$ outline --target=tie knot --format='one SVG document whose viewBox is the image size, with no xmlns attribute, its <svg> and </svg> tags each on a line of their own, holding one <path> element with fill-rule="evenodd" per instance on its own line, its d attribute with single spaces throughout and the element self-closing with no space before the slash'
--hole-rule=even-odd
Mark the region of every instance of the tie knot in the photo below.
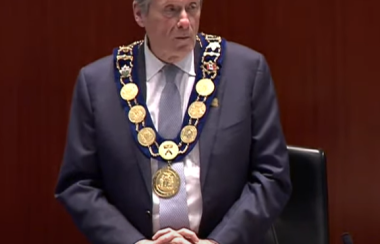
<svg viewBox="0 0 380 244">
<path fill-rule="evenodd" d="M 179 70 L 178 67 L 172 64 L 169 64 L 164 67 L 163 71 L 165 75 L 167 83 L 168 82 L 174 82 L 177 74 Z"/>
</svg>

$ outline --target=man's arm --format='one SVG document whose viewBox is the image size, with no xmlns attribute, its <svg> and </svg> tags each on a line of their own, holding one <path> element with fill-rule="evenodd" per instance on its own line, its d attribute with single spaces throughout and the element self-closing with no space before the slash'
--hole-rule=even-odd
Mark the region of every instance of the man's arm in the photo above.
<svg viewBox="0 0 380 244">
<path fill-rule="evenodd" d="M 279 215 L 283 209 L 289 198 L 291 191 L 287 150 L 281 127 L 277 102 L 275 91 L 269 69 L 264 57 L 260 56 L 259 66 L 253 75 L 254 81 L 252 95 L 252 135 L 251 158 L 251 170 L 249 182 L 245 186 L 239 199 L 230 209 L 219 224 L 208 237 L 210 239 L 222 244 L 252 244 L 257 243 L 263 238 L 273 222 Z"/>
<path fill-rule="evenodd" d="M 112 205 L 107 200 L 102 189 L 101 174 L 97 162 L 95 139 L 95 133 L 93 111 L 91 100 L 85 78 L 84 70 L 82 70 L 77 81 L 74 92 L 68 131 L 68 135 L 64 158 L 55 192 L 55 196 L 65 207 L 72 217 L 77 226 L 93 244 L 133 244 L 140 240 L 145 239 L 143 235 L 137 231 L 125 217 Z"/>
</svg>

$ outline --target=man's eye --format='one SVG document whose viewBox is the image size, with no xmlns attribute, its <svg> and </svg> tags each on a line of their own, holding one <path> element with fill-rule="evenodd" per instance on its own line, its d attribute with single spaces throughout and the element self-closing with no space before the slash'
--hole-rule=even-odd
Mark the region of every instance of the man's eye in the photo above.
<svg viewBox="0 0 380 244">
<path fill-rule="evenodd" d="M 167 6 L 165 9 L 165 12 L 169 13 L 173 13 L 176 12 L 176 8 L 174 6 L 170 5 L 171 6 Z"/>
<path fill-rule="evenodd" d="M 188 11 L 193 11 L 198 9 L 198 5 L 195 3 L 193 3 L 188 6 Z"/>
</svg>

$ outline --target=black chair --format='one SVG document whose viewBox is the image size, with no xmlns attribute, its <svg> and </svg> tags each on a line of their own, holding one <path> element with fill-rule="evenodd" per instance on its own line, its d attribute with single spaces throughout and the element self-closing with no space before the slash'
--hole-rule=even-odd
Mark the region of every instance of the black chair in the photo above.
<svg viewBox="0 0 380 244">
<path fill-rule="evenodd" d="M 286 207 L 269 232 L 266 239 L 266 243 L 271 244 L 329 244 L 328 221 L 328 203 L 326 165 L 326 158 L 323 150 L 318 150 L 288 146 L 291 178 L 293 189 L 292 195 Z"/>
</svg>

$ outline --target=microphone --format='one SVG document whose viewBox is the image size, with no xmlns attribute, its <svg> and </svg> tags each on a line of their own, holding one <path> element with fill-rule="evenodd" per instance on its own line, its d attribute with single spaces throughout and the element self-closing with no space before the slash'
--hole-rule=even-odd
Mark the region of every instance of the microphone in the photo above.
<svg viewBox="0 0 380 244">
<path fill-rule="evenodd" d="M 353 241 L 350 234 L 348 233 L 343 233 L 341 237 L 342 239 L 343 244 L 353 244 Z"/>
</svg>

